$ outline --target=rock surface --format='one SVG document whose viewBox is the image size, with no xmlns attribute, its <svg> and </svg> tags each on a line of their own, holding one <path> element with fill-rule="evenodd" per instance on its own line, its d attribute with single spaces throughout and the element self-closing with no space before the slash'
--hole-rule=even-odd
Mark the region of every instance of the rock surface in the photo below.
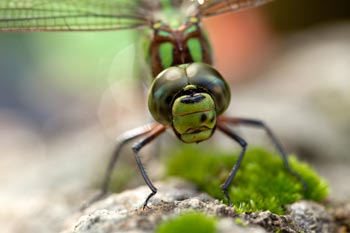
<svg viewBox="0 0 350 233">
<path fill-rule="evenodd" d="M 293 221 L 298 228 L 298 231 L 311 232 L 336 232 L 336 226 L 331 215 L 326 211 L 324 207 L 318 204 L 312 202 L 304 201 L 300 201 L 293 204 L 288 207 L 288 211 Z"/>
<path fill-rule="evenodd" d="M 73 232 L 78 233 L 140 232 L 144 233 L 153 232 L 161 222 L 168 220 L 186 212 L 197 211 L 210 216 L 215 216 L 218 220 L 217 227 L 218 231 L 223 233 L 230 232 L 274 232 L 278 231 L 285 232 L 335 232 L 336 226 L 331 215 L 320 205 L 312 202 L 302 201 L 289 206 L 288 210 L 290 214 L 281 216 L 272 213 L 268 211 L 257 213 L 247 213 L 239 214 L 232 208 L 225 205 L 203 193 L 198 193 L 193 185 L 177 180 L 171 180 L 166 182 L 159 182 L 155 184 L 158 189 L 158 194 L 149 201 L 149 208 L 142 209 L 143 202 L 149 193 L 148 187 L 144 186 L 117 194 L 114 194 L 102 200 L 95 203 L 81 213 L 76 214 L 67 222 L 68 228 L 61 233 Z"/>
</svg>

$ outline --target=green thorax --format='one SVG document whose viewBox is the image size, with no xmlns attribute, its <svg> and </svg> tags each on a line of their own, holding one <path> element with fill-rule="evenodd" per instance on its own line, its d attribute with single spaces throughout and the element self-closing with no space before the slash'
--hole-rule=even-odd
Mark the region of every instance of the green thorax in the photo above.
<svg viewBox="0 0 350 233">
<path fill-rule="evenodd" d="M 163 4 L 163 10 L 157 15 L 160 20 L 153 23 L 152 27 L 153 31 L 151 40 L 149 46 L 146 46 L 147 50 L 146 53 L 151 66 L 153 77 L 156 77 L 160 72 L 169 67 L 188 63 L 199 62 L 208 64 L 212 64 L 212 59 L 210 46 L 206 35 L 200 25 L 199 18 L 195 17 L 185 17 L 169 5 Z"/>
</svg>

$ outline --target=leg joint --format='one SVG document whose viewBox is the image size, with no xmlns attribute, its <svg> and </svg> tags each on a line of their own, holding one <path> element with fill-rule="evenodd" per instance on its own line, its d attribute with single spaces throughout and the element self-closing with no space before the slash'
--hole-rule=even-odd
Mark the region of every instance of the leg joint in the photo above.
<svg viewBox="0 0 350 233">
<path fill-rule="evenodd" d="M 243 139 L 240 143 L 240 145 L 244 148 L 246 148 L 248 145 L 248 143 L 244 140 Z"/>
<path fill-rule="evenodd" d="M 132 149 L 134 153 L 138 153 L 139 152 L 141 148 L 140 143 L 135 143 L 132 147 Z"/>
</svg>

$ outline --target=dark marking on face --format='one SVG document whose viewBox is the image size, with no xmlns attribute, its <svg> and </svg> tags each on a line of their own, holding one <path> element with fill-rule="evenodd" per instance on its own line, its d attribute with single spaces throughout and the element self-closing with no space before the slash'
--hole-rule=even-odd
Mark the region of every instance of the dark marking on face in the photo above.
<svg viewBox="0 0 350 233">
<path fill-rule="evenodd" d="M 215 117 L 214 116 L 208 121 L 211 123 L 214 121 Z"/>
<path fill-rule="evenodd" d="M 202 95 L 197 95 L 193 96 L 190 96 L 182 99 L 181 102 L 181 103 L 188 104 L 198 103 L 204 100 L 206 97 Z"/>
<path fill-rule="evenodd" d="M 201 116 L 201 120 L 200 118 L 201 122 L 205 122 L 207 118 L 207 116 L 204 112 Z"/>
</svg>

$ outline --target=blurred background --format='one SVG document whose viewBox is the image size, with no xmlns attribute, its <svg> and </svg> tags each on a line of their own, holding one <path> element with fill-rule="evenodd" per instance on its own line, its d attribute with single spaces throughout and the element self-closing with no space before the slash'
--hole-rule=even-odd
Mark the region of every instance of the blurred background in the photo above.
<svg viewBox="0 0 350 233">
<path fill-rule="evenodd" d="M 0 232 L 57 232 L 62 228 L 64 220 L 80 206 L 82 200 L 87 199 L 94 191 L 91 187 L 100 181 L 117 136 L 124 131 L 151 121 L 145 102 L 147 90 L 143 84 L 148 77 L 141 64 L 138 42 L 141 35 L 135 31 L 79 33 L 0 33 L 0 188 Z M 331 197 L 338 201 L 350 201 L 350 189 L 346 182 L 350 177 L 350 71 L 350 4 L 349 0 L 319 1 L 284 0 L 273 2 L 262 7 L 232 14 L 227 14 L 205 19 L 203 23 L 212 42 L 216 66 L 232 86 L 232 99 L 227 115 L 256 118 L 264 120 L 278 135 L 288 151 L 309 162 L 330 184 L 332 190 Z M 252 144 L 269 145 L 268 141 L 261 130 L 238 128 L 239 132 Z M 131 170 L 137 178 L 141 177 L 131 157 L 126 150 L 121 162 L 135 166 Z M 215 136 L 213 146 L 227 142 L 219 136 Z M 175 140 L 176 145 L 182 145 Z"/>
</svg>

